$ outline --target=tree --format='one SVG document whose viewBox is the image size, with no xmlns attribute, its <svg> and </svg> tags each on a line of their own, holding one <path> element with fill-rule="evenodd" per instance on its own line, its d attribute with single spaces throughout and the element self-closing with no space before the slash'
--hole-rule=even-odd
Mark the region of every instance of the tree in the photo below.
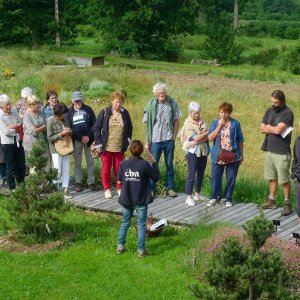
<svg viewBox="0 0 300 300">
<path fill-rule="evenodd" d="M 55 21 L 55 6 L 53 1 L 43 0 L 2 0 L 0 3 L 0 32 L 1 30 L 0 42 L 9 44 L 22 43 L 29 44 L 36 46 L 43 44 L 55 44 L 57 25 Z M 66 1 L 68 0 L 60 0 L 60 31 L 63 43 L 74 42 L 76 35 L 75 27 L 80 17 L 82 0 Z M 73 9 L 77 12 L 71 15 L 72 9 Z"/>
<path fill-rule="evenodd" d="M 209 57 L 212 59 L 217 59 L 223 63 L 234 63 L 238 62 L 240 55 L 241 50 L 240 49 L 235 42 L 235 31 L 233 27 L 232 18 L 232 13 L 228 12 L 228 6 L 223 4 L 223 6 L 219 5 L 222 0 L 210 0 L 208 5 L 205 9 L 205 32 L 207 36 L 205 47 Z"/>
<path fill-rule="evenodd" d="M 197 4 L 195 0 L 187 0 L 183 1 L 177 0 L 135 0 L 131 1 L 125 0 L 91 0 L 89 4 L 89 10 L 91 17 L 90 21 L 96 27 L 100 29 L 105 45 L 106 51 L 116 51 L 120 54 L 126 56 L 134 56 L 152 59 L 164 59 L 171 60 L 175 58 L 177 49 L 170 40 L 173 35 L 190 31 L 195 28 L 196 16 L 196 6 Z"/>
<path fill-rule="evenodd" d="M 239 26 L 239 9 L 238 0 L 234 0 L 234 27 L 236 30 Z"/>
<path fill-rule="evenodd" d="M 26 183 L 19 184 L 16 190 L 11 196 L 15 201 L 15 205 L 13 215 L 15 215 L 17 224 L 20 231 L 20 236 L 25 237 L 29 237 L 36 242 L 43 242 L 50 239 L 56 239 L 60 237 L 62 231 L 61 220 L 63 214 L 70 209 L 69 205 L 65 204 L 63 194 L 57 192 L 57 187 L 54 182 L 57 178 L 57 169 L 50 169 L 49 171 L 45 171 L 45 167 L 47 163 L 47 158 L 45 155 L 47 148 L 45 141 L 39 141 L 34 144 L 30 153 L 27 158 L 27 162 L 31 168 L 34 168 L 35 172 L 26 178 Z"/>
<path fill-rule="evenodd" d="M 205 277 L 210 286 L 209 289 L 200 289 L 197 285 L 192 287 L 195 296 L 201 299 L 246 299 L 247 295 L 249 300 L 258 299 L 290 299 L 291 293 L 289 286 L 290 279 L 287 270 L 279 253 L 275 251 L 267 251 L 262 248 L 268 237 L 270 237 L 274 229 L 272 222 L 267 220 L 262 214 L 247 222 L 244 227 L 247 237 L 250 242 L 250 247 L 242 244 L 238 238 L 231 237 L 223 241 L 221 248 L 215 252 L 205 274 Z"/>
</svg>

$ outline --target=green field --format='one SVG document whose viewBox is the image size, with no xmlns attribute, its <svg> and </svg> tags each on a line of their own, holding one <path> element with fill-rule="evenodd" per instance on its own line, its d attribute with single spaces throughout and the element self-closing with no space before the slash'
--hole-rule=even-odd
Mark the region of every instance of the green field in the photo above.
<svg viewBox="0 0 300 300">
<path fill-rule="evenodd" d="M 69 244 L 64 245 L 61 249 L 43 253 L 9 253 L 5 251 L 0 251 L 0 299 L 14 300 L 19 299 L 25 300 L 42 299 L 147 299 L 191 299 L 192 295 L 188 287 L 196 283 L 195 272 L 200 272 L 198 264 L 196 268 L 192 265 L 195 248 L 201 240 L 205 239 L 212 235 L 215 227 L 200 226 L 196 228 L 167 228 L 160 237 L 147 240 L 147 248 L 150 255 L 144 258 L 137 258 L 136 232 L 132 226 L 129 231 L 127 241 L 127 252 L 121 255 L 116 254 L 117 234 L 121 218 L 109 215 L 103 215 L 87 214 L 74 211 L 67 215 L 64 221 L 65 228 L 72 229 L 75 233 Z M 205 257 L 198 254 L 199 261 Z"/>
</svg>

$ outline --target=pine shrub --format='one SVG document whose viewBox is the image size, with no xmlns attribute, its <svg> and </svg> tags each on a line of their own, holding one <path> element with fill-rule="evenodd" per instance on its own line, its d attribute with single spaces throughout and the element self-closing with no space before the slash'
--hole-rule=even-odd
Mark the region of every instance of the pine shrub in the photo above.
<svg viewBox="0 0 300 300">
<path fill-rule="evenodd" d="M 56 239 L 61 236 L 61 219 L 64 213 L 70 209 L 70 205 L 66 204 L 62 193 L 57 193 L 57 185 L 54 183 L 57 178 L 57 172 L 54 168 L 46 172 L 45 169 L 47 162 L 47 156 L 45 155 L 47 144 L 43 141 L 39 141 L 33 145 L 32 150 L 27 158 L 27 162 L 30 167 L 34 169 L 33 173 L 27 177 L 25 183 L 19 184 L 12 196 L 15 200 L 14 213 L 18 227 L 20 231 L 19 235 L 25 241 L 27 235 L 36 242 L 43 242 L 47 240 Z"/>
</svg>

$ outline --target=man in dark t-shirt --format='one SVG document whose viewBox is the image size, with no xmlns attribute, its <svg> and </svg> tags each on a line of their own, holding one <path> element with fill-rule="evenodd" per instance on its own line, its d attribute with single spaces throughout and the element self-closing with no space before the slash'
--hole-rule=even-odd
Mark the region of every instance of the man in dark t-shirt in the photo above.
<svg viewBox="0 0 300 300">
<path fill-rule="evenodd" d="M 265 203 L 261 205 L 261 209 L 271 209 L 276 208 L 276 196 L 278 184 L 282 185 L 284 196 L 284 208 L 281 214 L 285 216 L 291 214 L 290 191 L 291 187 L 290 180 L 291 150 L 290 146 L 291 142 L 291 135 L 294 119 L 294 115 L 291 109 L 286 106 L 286 101 L 284 93 L 279 90 L 277 90 L 272 93 L 271 97 L 272 107 L 267 110 L 262 120 L 261 129 L 261 133 L 265 134 L 264 142 L 261 149 L 266 152 L 265 155 L 265 160 L 264 173 L 265 179 L 269 180 L 269 195 Z"/>
</svg>

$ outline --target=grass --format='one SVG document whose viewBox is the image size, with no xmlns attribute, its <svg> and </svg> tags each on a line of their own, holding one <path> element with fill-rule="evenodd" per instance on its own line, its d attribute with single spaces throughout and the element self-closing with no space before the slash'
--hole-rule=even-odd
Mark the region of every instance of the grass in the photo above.
<svg viewBox="0 0 300 300">
<path fill-rule="evenodd" d="M 218 68 L 207 66 L 173 63 L 144 61 L 112 57 L 108 56 L 106 66 L 91 68 L 79 68 L 73 65 L 62 68 L 57 68 L 50 65 L 54 62 L 61 62 L 65 54 L 45 50 L 29 53 L 19 49 L 6 49 L 0 48 L 0 55 L 3 66 L 12 68 L 16 75 L 13 79 L 0 81 L 0 93 L 7 92 L 15 103 L 18 99 L 21 88 L 28 85 L 34 87 L 38 96 L 42 99 L 48 89 L 55 89 L 59 94 L 59 100 L 69 105 L 71 92 L 80 88 L 85 96 L 85 102 L 94 108 L 96 116 L 103 107 L 109 104 L 109 90 L 103 88 L 99 84 L 95 89 L 95 83 L 105 81 L 115 88 L 127 90 L 128 98 L 124 105 L 130 112 L 134 126 L 133 137 L 145 141 L 145 127 L 142 123 L 143 109 L 152 95 L 151 91 L 154 83 L 159 80 L 167 82 L 170 89 L 169 94 L 177 100 L 181 108 L 183 115 L 180 121 L 181 125 L 187 115 L 187 106 L 190 101 L 198 101 L 202 108 L 202 116 L 209 123 L 218 116 L 218 106 L 223 101 L 232 102 L 234 109 L 232 117 L 237 118 L 241 123 L 245 139 L 245 160 L 239 171 L 234 197 L 235 199 L 260 203 L 264 200 L 268 192 L 268 186 L 263 177 L 264 154 L 260 149 L 264 136 L 258 131 L 264 111 L 270 106 L 270 93 L 276 89 L 282 89 L 287 97 L 287 103 L 295 112 L 295 123 L 293 137 L 293 142 L 297 134 L 297 113 L 300 109 L 300 103 L 299 99 L 300 89 L 298 83 L 300 77 L 268 68 L 247 65 L 235 66 L 226 66 Z M 175 152 L 176 186 L 177 191 L 184 191 L 185 180 L 187 167 L 180 141 L 177 139 Z M 210 195 L 210 158 L 205 172 L 207 179 L 204 184 L 204 191 L 205 195 Z M 283 194 L 279 193 L 278 198 L 281 204 Z M 246 77 L 250 80 L 239 80 Z M 161 186 L 165 185 L 162 178 Z"/>
<path fill-rule="evenodd" d="M 201 240 L 205 239 L 212 235 L 216 227 L 199 226 L 194 228 L 178 228 L 170 227 L 165 229 L 160 237 L 147 240 L 147 249 L 151 255 L 142 259 L 137 257 L 136 233 L 133 227 L 130 228 L 127 240 L 127 252 L 121 255 L 116 255 L 116 244 L 120 218 L 112 215 L 102 215 L 88 214 L 74 210 L 65 217 L 64 228 L 71 229 L 76 233 L 71 244 L 65 246 L 61 249 L 43 253 L 35 253 L 25 254 L 0 251 L 0 299 L 7 299 L 157 299 L 192 299 L 188 286 L 197 282 L 193 276 L 191 249 Z"/>
</svg>

